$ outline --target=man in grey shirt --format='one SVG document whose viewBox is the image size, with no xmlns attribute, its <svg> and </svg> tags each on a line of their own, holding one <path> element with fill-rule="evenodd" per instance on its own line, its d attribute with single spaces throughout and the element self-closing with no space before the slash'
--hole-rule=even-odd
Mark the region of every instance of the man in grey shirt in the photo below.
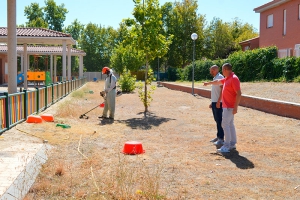
<svg viewBox="0 0 300 200">
<path fill-rule="evenodd" d="M 212 85 L 211 94 L 211 103 L 209 106 L 212 110 L 213 115 L 217 125 L 217 137 L 210 142 L 212 142 L 217 146 L 223 145 L 224 141 L 224 132 L 222 126 L 221 127 L 222 121 L 222 85 Z M 219 69 L 217 65 L 213 65 L 210 69 L 210 74 L 214 77 L 213 80 L 223 79 L 225 77 L 219 73 Z"/>
</svg>

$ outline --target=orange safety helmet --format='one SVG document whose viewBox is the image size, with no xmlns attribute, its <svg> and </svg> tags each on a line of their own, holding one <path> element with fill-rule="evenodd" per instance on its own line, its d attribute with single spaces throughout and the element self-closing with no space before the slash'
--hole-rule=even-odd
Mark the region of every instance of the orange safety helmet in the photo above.
<svg viewBox="0 0 300 200">
<path fill-rule="evenodd" d="M 108 67 L 103 67 L 102 72 L 102 74 L 108 74 L 106 73 L 110 71 L 110 68 Z"/>
</svg>

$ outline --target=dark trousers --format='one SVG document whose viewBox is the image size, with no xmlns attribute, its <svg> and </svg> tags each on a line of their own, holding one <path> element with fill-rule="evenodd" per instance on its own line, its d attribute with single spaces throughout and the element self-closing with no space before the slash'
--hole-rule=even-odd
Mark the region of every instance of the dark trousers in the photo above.
<svg viewBox="0 0 300 200">
<path fill-rule="evenodd" d="M 214 118 L 215 122 L 216 120 L 217 128 L 217 137 L 220 139 L 224 139 L 224 132 L 222 126 L 221 127 L 222 121 L 222 114 L 223 110 L 222 107 L 222 103 L 220 103 L 220 108 L 217 108 L 216 106 L 216 102 L 212 102 L 212 110 Z"/>
</svg>

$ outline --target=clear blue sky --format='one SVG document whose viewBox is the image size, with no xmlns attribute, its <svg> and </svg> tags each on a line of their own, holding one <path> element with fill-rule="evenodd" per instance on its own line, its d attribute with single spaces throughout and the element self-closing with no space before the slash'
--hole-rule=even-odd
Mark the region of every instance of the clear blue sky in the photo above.
<svg viewBox="0 0 300 200">
<path fill-rule="evenodd" d="M 77 18 L 81 23 L 86 24 L 90 22 L 97 24 L 100 24 L 106 27 L 111 26 L 116 29 L 119 27 L 119 23 L 125 18 L 132 17 L 132 13 L 134 4 L 132 0 L 54 0 L 59 5 L 64 3 L 69 12 L 66 16 L 65 26 L 69 25 Z M 231 22 L 236 16 L 244 23 L 248 23 L 254 26 L 259 32 L 259 13 L 255 13 L 253 9 L 273 0 L 198 0 L 198 14 L 206 15 L 207 22 L 209 22 L 215 17 L 222 19 L 225 22 Z M 24 24 L 28 20 L 24 16 L 24 8 L 34 2 L 39 3 L 40 7 L 44 6 L 44 0 L 17 0 L 17 24 Z M 7 0 L 0 0 L 1 7 L 0 18 L 0 27 L 7 27 Z M 160 0 L 160 5 L 162 5 L 166 2 L 174 2 L 174 0 Z"/>
</svg>

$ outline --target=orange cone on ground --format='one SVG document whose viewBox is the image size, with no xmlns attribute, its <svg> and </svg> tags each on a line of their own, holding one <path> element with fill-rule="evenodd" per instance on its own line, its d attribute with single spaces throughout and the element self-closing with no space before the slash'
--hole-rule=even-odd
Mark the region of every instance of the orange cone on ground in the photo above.
<svg viewBox="0 0 300 200">
<path fill-rule="evenodd" d="M 47 122 L 53 122 L 54 120 L 54 118 L 52 114 L 43 114 L 42 113 L 41 118 Z"/>
<path fill-rule="evenodd" d="M 43 121 L 41 117 L 36 115 L 29 115 L 27 118 L 26 122 L 29 123 L 42 123 L 42 121 Z"/>
</svg>

